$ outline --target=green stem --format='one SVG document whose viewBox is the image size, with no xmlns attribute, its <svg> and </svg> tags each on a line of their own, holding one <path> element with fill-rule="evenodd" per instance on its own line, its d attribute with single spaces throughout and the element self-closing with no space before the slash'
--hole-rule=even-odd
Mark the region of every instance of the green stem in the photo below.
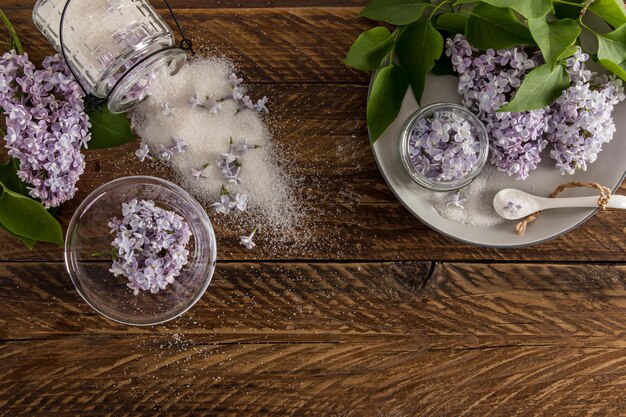
<svg viewBox="0 0 626 417">
<path fill-rule="evenodd" d="M 597 36 L 600 35 L 600 34 L 589 27 L 583 22 L 582 17 L 584 16 L 580 16 L 577 20 L 578 20 L 579 24 L 584 28 L 592 33 Z"/>
<path fill-rule="evenodd" d="M 444 5 L 449 4 L 452 6 L 450 1 L 449 0 L 445 0 L 438 4 L 436 6 L 431 13 L 429 17 L 429 18 L 433 18 L 431 17 L 434 16 L 438 9 L 442 7 Z"/>
<path fill-rule="evenodd" d="M 25 53 L 18 35 L 13 26 L 4 12 L 0 8 L 0 19 L 9 32 L 11 37 L 12 42 L 15 47 L 17 53 L 21 55 Z"/>
</svg>

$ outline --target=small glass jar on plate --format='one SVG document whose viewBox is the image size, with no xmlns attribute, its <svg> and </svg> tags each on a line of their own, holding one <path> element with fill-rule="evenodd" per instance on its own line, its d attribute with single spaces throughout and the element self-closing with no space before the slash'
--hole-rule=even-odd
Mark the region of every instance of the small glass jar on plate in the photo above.
<svg viewBox="0 0 626 417">
<path fill-rule="evenodd" d="M 488 158 L 489 148 L 488 134 L 484 125 L 473 113 L 466 108 L 452 103 L 435 103 L 421 108 L 410 116 L 401 130 L 399 142 L 402 165 L 411 179 L 419 185 L 433 191 L 451 191 L 459 189 L 467 185 L 478 176 L 486 164 Z"/>
</svg>

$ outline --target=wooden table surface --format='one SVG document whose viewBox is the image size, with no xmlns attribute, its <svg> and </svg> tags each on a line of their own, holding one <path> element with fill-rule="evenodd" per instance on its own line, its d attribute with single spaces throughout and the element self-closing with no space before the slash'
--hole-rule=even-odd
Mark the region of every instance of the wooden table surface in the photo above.
<svg viewBox="0 0 626 417">
<path fill-rule="evenodd" d="M 242 415 L 415 416 L 553 416 L 626 415 L 626 216 L 605 211 L 566 236 L 529 248 L 506 250 L 471 247 L 437 234 L 412 217 L 387 188 L 373 160 L 366 134 L 365 111 L 368 75 L 345 68 L 341 61 L 355 37 L 372 24 L 357 17 L 362 0 L 171 0 L 186 30 L 195 42 L 234 60 L 256 95 L 266 94 L 271 98 L 276 141 L 289 157 L 288 172 L 302 179 L 301 196 L 310 216 L 306 226 L 315 232 L 315 244 L 279 249 L 260 243 L 258 250 L 247 251 L 237 243 L 237 231 L 217 223 L 219 262 L 209 290 L 191 312 L 168 324 L 149 328 L 132 328 L 113 323 L 93 312 L 76 293 L 64 269 L 62 250 L 50 245 L 38 245 L 32 253 L 3 233 L 0 237 L 0 416 L 125 416 Z M 80 200 L 101 183 L 130 174 L 154 174 L 149 165 L 139 164 L 133 154 L 136 143 L 112 150 L 87 151 L 87 167 L 77 197 L 57 212 L 64 228 Z M 38 62 L 53 51 L 29 19 L 34 0 L 2 0 L 2 8 L 15 24 L 31 57 Z"/>
</svg>

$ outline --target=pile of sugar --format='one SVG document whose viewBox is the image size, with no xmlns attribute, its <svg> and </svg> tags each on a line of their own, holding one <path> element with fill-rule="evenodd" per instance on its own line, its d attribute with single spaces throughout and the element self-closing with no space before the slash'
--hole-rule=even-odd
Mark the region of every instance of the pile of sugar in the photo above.
<svg viewBox="0 0 626 417">
<path fill-rule="evenodd" d="M 430 198 L 431 202 L 436 210 L 443 218 L 460 223 L 478 227 L 489 227 L 504 222 L 504 219 L 498 215 L 493 207 L 493 200 L 495 195 L 500 188 L 491 173 L 491 168 L 487 168 L 473 181 L 467 186 L 459 190 L 460 198 L 465 199 L 463 208 L 457 207 L 452 204 L 448 204 L 453 198 L 457 191 L 451 192 L 432 192 Z"/>
<path fill-rule="evenodd" d="M 132 128 L 142 141 L 154 149 L 171 146 L 173 137 L 182 139 L 187 146 L 186 152 L 174 154 L 170 162 L 180 184 L 208 207 L 219 199 L 220 191 L 223 184 L 233 197 L 237 193 L 246 194 L 248 198 L 248 208 L 245 213 L 230 212 L 227 217 L 235 216 L 237 223 L 248 228 L 259 226 L 264 234 L 271 233 L 275 235 L 287 233 L 302 220 L 304 213 L 294 194 L 295 180 L 287 176 L 276 163 L 280 160 L 280 152 L 272 146 L 270 132 L 258 112 L 250 110 L 237 111 L 238 105 L 234 100 L 225 100 L 221 111 L 214 115 L 206 108 L 199 107 L 191 108 L 189 101 L 195 94 L 202 102 L 208 97 L 218 100 L 231 94 L 233 88 L 228 76 L 236 71 L 228 60 L 216 58 L 192 60 L 175 75 L 158 74 L 150 90 L 150 97 L 136 108 L 132 116 Z M 243 156 L 240 175 L 241 184 L 237 185 L 227 182 L 216 162 L 222 154 L 228 152 L 231 137 L 235 144 L 244 139 L 259 148 L 251 149 Z M 206 178 L 193 178 L 192 168 L 199 169 L 207 163 Z M 165 115 L 162 107 L 167 102 L 172 108 L 172 115 Z"/>
</svg>

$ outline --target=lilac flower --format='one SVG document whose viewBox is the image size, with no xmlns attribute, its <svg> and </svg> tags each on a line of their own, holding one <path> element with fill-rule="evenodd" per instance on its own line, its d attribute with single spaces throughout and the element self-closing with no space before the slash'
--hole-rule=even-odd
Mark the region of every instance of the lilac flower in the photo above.
<svg viewBox="0 0 626 417">
<path fill-rule="evenodd" d="M 261 146 L 257 145 L 252 145 L 247 143 L 247 139 L 245 138 L 241 140 L 240 139 L 237 149 L 238 151 L 242 156 L 246 154 L 248 150 L 253 149 L 259 148 Z"/>
<path fill-rule="evenodd" d="M 508 201 L 506 205 L 504 206 L 504 210 L 508 212 L 513 215 L 517 214 L 518 212 L 522 207 L 521 205 L 517 204 L 512 201 Z"/>
<path fill-rule="evenodd" d="M 191 168 L 192 174 L 193 177 L 197 179 L 203 178 L 207 178 L 207 177 L 204 172 L 205 170 L 204 166 L 202 169 Z"/>
<path fill-rule="evenodd" d="M 461 117 L 453 110 L 436 111 L 417 120 L 411 131 L 408 143 L 408 148 L 410 160 L 416 171 L 429 179 L 436 181 L 451 181 L 459 179 L 471 172 L 479 162 L 478 157 L 480 150 L 477 130 L 466 120 Z"/>
<path fill-rule="evenodd" d="M 602 149 L 602 145 L 612 140 L 615 129 L 612 114 L 614 106 L 624 99 L 624 89 L 621 79 L 610 79 L 605 75 L 597 75 L 586 69 L 585 63 L 589 57 L 578 48 L 576 53 L 566 61 L 566 69 L 573 83 L 551 106 L 551 117 L 548 130 L 548 139 L 553 146 L 549 156 L 556 160 L 556 165 L 563 174 L 572 174 L 579 169 L 585 171 L 588 163 L 593 163 Z"/>
<path fill-rule="evenodd" d="M 187 150 L 187 146 L 182 139 L 176 138 L 172 138 L 173 144 L 169 149 L 174 153 L 183 153 Z"/>
<path fill-rule="evenodd" d="M 234 73 L 233 73 L 229 76 L 229 80 L 233 88 L 238 86 L 239 85 L 243 82 L 243 78 L 238 78 L 236 74 Z"/>
<path fill-rule="evenodd" d="M 174 114 L 173 110 L 174 108 L 175 107 L 168 102 L 166 102 L 161 104 L 162 112 L 162 114 L 166 116 L 170 116 Z"/>
<path fill-rule="evenodd" d="M 239 107 L 238 111 L 240 111 L 246 109 L 253 109 L 256 107 L 255 106 L 249 96 L 246 95 L 241 99 L 239 103 Z"/>
<path fill-rule="evenodd" d="M 225 194 L 220 194 L 220 198 L 217 202 L 212 204 L 213 207 L 216 212 L 224 214 L 228 214 L 230 211 L 231 207 L 231 203 L 229 195 Z"/>
<path fill-rule="evenodd" d="M 166 162 L 171 160 L 174 156 L 174 152 L 170 149 L 161 144 L 157 153 L 158 158 L 161 160 Z"/>
<path fill-rule="evenodd" d="M 217 114 L 222 110 L 223 106 L 223 101 L 219 101 L 214 99 L 209 99 L 208 102 L 208 107 L 210 108 L 209 112 L 212 114 Z"/>
<path fill-rule="evenodd" d="M 238 102 L 238 101 L 242 100 L 244 96 L 243 95 L 242 90 L 238 87 L 234 87 L 232 90 L 230 98 Z"/>
<path fill-rule="evenodd" d="M 266 105 L 268 101 L 268 98 L 264 96 L 263 98 L 258 100 L 256 104 L 254 104 L 254 109 L 258 112 L 262 112 L 269 113 L 269 111 Z"/>
<path fill-rule="evenodd" d="M 228 164 L 230 164 L 234 162 L 239 159 L 239 156 L 234 153 L 234 146 L 232 137 L 231 136 L 229 145 L 229 149 L 227 153 L 223 153 L 221 154 L 224 161 Z"/>
<path fill-rule="evenodd" d="M 124 1 L 122 0 L 108 0 L 108 5 L 107 12 L 110 13 L 117 12 L 121 11 L 124 5 Z"/>
<path fill-rule="evenodd" d="M 466 199 L 462 198 L 461 197 L 460 192 L 457 191 L 455 194 L 453 194 L 449 201 L 446 202 L 446 206 L 448 207 L 452 206 L 458 208 L 462 210 L 464 209 L 464 204 L 466 203 Z"/>
<path fill-rule="evenodd" d="M 193 168 L 191 169 L 192 173 L 192 176 L 197 179 L 203 178 L 207 178 L 206 174 L 205 173 L 206 168 L 208 167 L 210 163 L 206 163 L 199 169 Z"/>
<path fill-rule="evenodd" d="M 147 159 L 151 159 L 149 146 L 145 143 L 144 143 L 136 150 L 135 154 L 138 158 L 140 162 L 143 162 L 147 157 Z"/>
<path fill-rule="evenodd" d="M 482 120 L 490 135 L 491 141 L 491 161 L 500 170 L 521 179 L 527 178 L 529 172 L 535 169 L 540 161 L 541 152 L 549 144 L 543 137 L 548 127 L 545 109 L 525 112 L 496 112 L 499 108 L 511 100 L 525 75 L 533 68 L 539 64 L 535 56 L 529 56 L 522 47 L 496 51 L 491 48 L 482 54 L 472 47 L 462 35 L 458 35 L 453 39 L 448 39 L 446 53 L 450 57 L 454 67 L 459 76 L 458 92 L 463 95 L 463 104 L 475 113 Z"/>
<path fill-rule="evenodd" d="M 241 178 L 240 180 L 239 176 L 241 169 L 240 167 L 236 167 L 235 171 L 230 173 L 230 174 L 225 176 L 228 182 L 233 184 L 238 185 L 241 183 Z"/>
<path fill-rule="evenodd" d="M 250 250 L 254 248 L 256 245 L 252 240 L 257 231 L 257 227 L 255 227 L 249 235 L 245 236 L 240 236 L 240 243 L 248 249 Z"/>
<path fill-rule="evenodd" d="M 247 195 L 243 194 L 237 193 L 232 201 L 231 200 L 230 207 L 231 209 L 235 209 L 235 208 L 242 212 L 246 210 L 247 206 Z"/>
<path fill-rule="evenodd" d="M 196 107 L 205 107 L 205 104 L 198 98 L 197 94 L 194 94 L 194 96 L 190 97 L 189 101 L 189 105 L 191 109 L 195 108 Z"/>
<path fill-rule="evenodd" d="M 61 57 L 57 55 L 45 59 L 42 64 L 43 69 L 36 69 L 26 55 L 17 55 L 14 50 L 0 56 L 0 105 L 6 117 L 6 130 L 5 141 L 9 155 L 19 160 L 20 164 L 17 174 L 21 180 L 29 184 L 29 195 L 40 200 L 47 207 L 56 207 L 73 197 L 76 191 L 76 184 L 85 167 L 84 158 L 79 149 L 87 146 L 90 136 L 89 131 L 90 127 L 89 120 L 84 110 L 82 92 L 77 84 L 71 77 L 68 69 Z"/>
<path fill-rule="evenodd" d="M 189 252 L 186 248 L 192 234 L 186 221 L 179 215 L 156 206 L 153 201 L 133 199 L 126 203 L 122 204 L 122 219 L 113 218 L 108 224 L 115 239 L 111 242 L 113 261 L 109 271 L 115 276 L 125 276 L 128 280 L 127 286 L 137 295 L 141 291 L 148 291 L 156 293 L 167 288 L 168 284 L 175 282 L 187 260 Z"/>
</svg>

